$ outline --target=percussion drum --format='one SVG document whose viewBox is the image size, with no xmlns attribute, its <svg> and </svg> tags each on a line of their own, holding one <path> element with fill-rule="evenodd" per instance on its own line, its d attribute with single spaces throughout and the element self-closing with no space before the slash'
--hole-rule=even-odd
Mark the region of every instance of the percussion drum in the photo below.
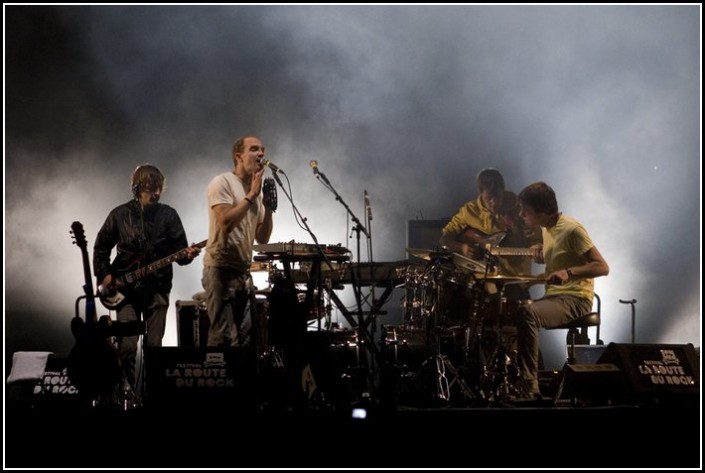
<svg viewBox="0 0 705 473">
<path fill-rule="evenodd" d="M 488 326 L 516 326 L 521 309 L 528 306 L 532 303 L 532 299 L 511 299 L 505 297 L 501 298 L 501 320 L 499 320 L 500 310 L 498 306 L 499 299 L 495 296 L 487 299 L 482 312 L 483 325 Z"/>
</svg>

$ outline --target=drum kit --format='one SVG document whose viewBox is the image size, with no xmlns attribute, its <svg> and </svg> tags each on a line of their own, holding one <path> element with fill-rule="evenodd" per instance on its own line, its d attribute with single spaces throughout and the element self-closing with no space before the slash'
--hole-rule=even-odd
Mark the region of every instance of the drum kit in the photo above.
<svg viewBox="0 0 705 473">
<path fill-rule="evenodd" d="M 528 286 L 545 282 L 541 278 L 500 274 L 491 260 L 477 261 L 455 252 L 408 248 L 409 257 L 422 261 L 423 265 L 410 265 L 404 279 L 404 295 L 402 302 L 404 321 L 400 326 L 382 326 L 384 362 L 393 369 L 395 382 L 394 389 L 399 397 L 408 396 L 411 401 L 445 403 L 458 401 L 463 404 L 472 403 L 505 402 L 519 394 L 515 388 L 518 376 L 516 365 L 516 319 L 521 308 L 531 302 L 528 296 Z M 506 291 L 512 285 L 526 295 L 523 299 L 507 298 Z"/>
<path fill-rule="evenodd" d="M 408 248 L 409 260 L 401 267 L 394 266 L 394 276 L 385 276 L 405 292 L 402 300 L 403 320 L 400 325 L 382 325 L 378 348 L 380 373 L 377 379 L 380 397 L 392 396 L 397 404 L 445 405 L 456 402 L 466 405 L 509 401 L 513 395 L 519 395 L 515 387 L 518 376 L 516 365 L 516 319 L 522 307 L 532 302 L 528 297 L 528 286 L 545 282 L 541 278 L 501 274 L 490 255 L 486 261 L 479 261 L 455 252 Z M 353 379 L 366 365 L 361 362 L 365 344 L 361 342 L 356 330 L 336 330 L 327 327 L 320 335 L 327 345 L 326 355 L 311 358 L 329 360 L 314 366 L 320 385 L 338 394 L 348 388 L 342 381 Z M 291 327 L 273 323 L 278 298 L 272 298 L 273 287 L 256 291 L 257 300 L 265 304 L 258 312 L 265 314 L 257 331 L 265 338 L 258 340 L 263 351 L 260 355 L 265 362 L 275 354 L 274 368 L 285 366 L 280 349 L 286 346 Z M 308 307 L 308 322 L 324 319 L 329 309 L 315 305 Z M 251 269 L 268 273 L 270 281 L 278 275 L 272 264 Z M 524 298 L 506 297 L 509 287 L 526 289 Z M 291 307 L 300 305 L 286 300 L 287 316 L 291 315 Z M 292 282 L 299 283 L 297 271 L 291 271 Z M 298 319 L 306 319 L 303 313 Z"/>
</svg>

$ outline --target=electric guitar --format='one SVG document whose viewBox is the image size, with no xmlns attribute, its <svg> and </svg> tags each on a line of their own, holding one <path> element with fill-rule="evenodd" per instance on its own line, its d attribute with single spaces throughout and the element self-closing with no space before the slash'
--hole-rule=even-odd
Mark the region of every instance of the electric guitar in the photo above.
<svg viewBox="0 0 705 473">
<path fill-rule="evenodd" d="M 72 382 L 78 387 L 80 395 L 86 398 L 90 398 L 108 393 L 114 388 L 121 379 L 122 373 L 118 353 L 114 346 L 109 339 L 109 320 L 102 318 L 99 322 L 97 318 L 90 266 L 83 226 L 80 222 L 73 222 L 71 227 L 74 243 L 81 249 L 85 283 L 83 287 L 86 301 L 85 314 L 85 322 L 80 318 L 78 311 L 71 322 L 71 329 L 77 343 L 68 355 L 67 372 Z"/>
<path fill-rule="evenodd" d="M 110 310 L 116 310 L 125 302 L 125 296 L 117 290 L 118 288 L 133 285 L 146 276 L 186 256 L 187 254 L 187 247 L 180 251 L 139 268 L 130 270 L 139 266 L 139 260 L 134 261 L 127 266 L 121 269 L 113 268 L 113 271 L 122 275 L 113 279 L 113 283 L 109 288 L 99 284 L 98 295 L 103 306 Z M 207 243 L 206 239 L 194 245 L 198 248 L 203 248 Z"/>
<path fill-rule="evenodd" d="M 494 256 L 533 256 L 533 250 L 529 248 L 505 247 L 499 247 L 500 243 L 506 238 L 508 232 L 502 231 L 489 235 L 472 227 L 468 227 L 463 233 L 460 238 L 462 242 L 470 244 L 478 244 L 480 248 L 485 249 L 489 248 L 489 253 Z"/>
</svg>

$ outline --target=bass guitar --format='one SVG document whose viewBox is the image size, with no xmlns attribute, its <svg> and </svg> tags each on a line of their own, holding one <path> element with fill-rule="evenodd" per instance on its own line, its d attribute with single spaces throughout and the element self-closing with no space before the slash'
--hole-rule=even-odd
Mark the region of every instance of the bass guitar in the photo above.
<svg viewBox="0 0 705 473">
<path fill-rule="evenodd" d="M 109 288 L 99 284 L 98 295 L 103 306 L 110 310 L 117 310 L 125 301 L 125 296 L 119 292 L 118 288 L 133 285 L 148 275 L 180 259 L 186 257 L 187 253 L 187 247 L 173 254 L 139 268 L 139 260 L 133 262 L 126 267 L 121 269 L 112 268 L 114 272 L 122 275 L 113 279 L 113 283 Z M 207 243 L 206 239 L 192 246 L 202 249 Z"/>
</svg>

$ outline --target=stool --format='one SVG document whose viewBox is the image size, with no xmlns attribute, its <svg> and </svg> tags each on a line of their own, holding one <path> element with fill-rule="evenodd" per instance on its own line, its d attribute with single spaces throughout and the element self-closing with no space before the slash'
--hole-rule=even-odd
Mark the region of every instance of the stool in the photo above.
<svg viewBox="0 0 705 473">
<path fill-rule="evenodd" d="M 603 345 L 604 343 L 600 338 L 601 310 L 601 300 L 598 294 L 594 293 L 595 302 L 594 306 L 596 310 L 585 314 L 578 318 L 552 329 L 568 329 L 566 340 L 566 344 L 568 347 L 568 353 L 567 364 L 575 364 L 575 345 L 580 344 L 589 345 L 590 341 L 588 334 L 588 328 L 592 327 L 596 327 L 596 345 Z"/>
<path fill-rule="evenodd" d="M 564 324 L 553 328 L 554 329 L 568 329 L 566 340 L 568 348 L 568 353 L 566 365 L 571 365 L 576 363 L 575 352 L 576 341 L 581 342 L 578 344 L 584 344 L 589 345 L 588 330 L 591 327 L 596 327 L 596 345 L 603 345 L 604 343 L 600 338 L 601 310 L 601 300 L 598 294 L 594 293 L 595 302 L 594 306 L 596 310 L 585 314 L 578 318 L 570 321 Z M 558 401 L 563 391 L 565 380 L 565 366 L 564 368 L 560 383 L 555 396 L 554 401 Z"/>
</svg>

